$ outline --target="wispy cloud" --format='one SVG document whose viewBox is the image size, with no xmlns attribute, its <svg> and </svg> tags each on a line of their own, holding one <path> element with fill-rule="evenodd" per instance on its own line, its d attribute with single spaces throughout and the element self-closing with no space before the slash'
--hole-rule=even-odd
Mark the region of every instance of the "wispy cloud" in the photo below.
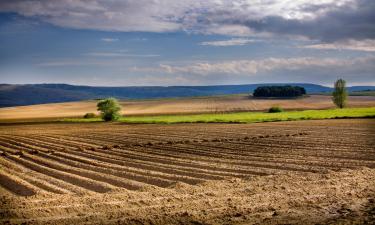
<svg viewBox="0 0 375 225">
<path fill-rule="evenodd" d="M 145 58 L 152 57 L 158 57 L 161 55 L 155 54 L 132 54 L 117 52 L 89 52 L 84 54 L 85 56 L 98 57 L 142 57 L 140 58 L 145 57 Z"/>
<path fill-rule="evenodd" d="M 318 49 L 333 50 L 349 50 L 358 51 L 371 52 L 375 52 L 375 40 L 368 39 L 366 40 L 360 40 L 362 41 L 355 40 L 351 40 L 341 41 L 330 43 L 325 43 L 315 44 L 311 45 L 301 46 L 301 48 Z"/>
<path fill-rule="evenodd" d="M 270 58 L 255 60 L 241 60 L 225 61 L 213 63 L 207 62 L 201 62 L 188 65 L 177 66 L 164 64 L 160 64 L 159 67 L 151 68 L 133 68 L 137 71 L 152 72 L 158 72 L 174 74 L 194 74 L 206 76 L 206 75 L 219 74 L 242 75 L 255 75 L 259 73 L 266 73 L 278 70 L 299 71 L 310 69 L 318 70 L 323 69 L 331 70 L 332 69 L 345 69 L 346 72 L 360 70 L 366 69 L 369 71 L 375 69 L 375 56 L 363 57 L 350 59 L 328 58 L 303 57 L 295 58 Z"/>
<path fill-rule="evenodd" d="M 240 46 L 255 42 L 255 40 L 248 39 L 232 38 L 234 39 L 219 41 L 213 41 L 201 42 L 200 45 L 209 46 L 216 46 L 220 47 L 233 46 Z"/>
<path fill-rule="evenodd" d="M 117 38 L 102 38 L 101 41 L 108 42 L 116 42 L 120 40 Z"/>
</svg>

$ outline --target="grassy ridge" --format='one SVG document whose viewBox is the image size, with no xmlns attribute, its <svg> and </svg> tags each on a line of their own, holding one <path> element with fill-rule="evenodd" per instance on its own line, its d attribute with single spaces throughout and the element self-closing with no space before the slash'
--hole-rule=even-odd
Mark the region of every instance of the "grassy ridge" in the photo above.
<svg viewBox="0 0 375 225">
<path fill-rule="evenodd" d="M 227 113 L 223 114 L 209 114 L 187 115 L 172 115 L 150 116 L 133 116 L 121 117 L 119 121 L 127 123 L 163 123 L 167 124 L 178 123 L 251 123 L 258 122 L 281 121 L 298 120 L 321 119 L 344 118 L 352 118 L 375 117 L 375 107 L 371 107 L 367 108 L 355 108 L 337 109 L 315 110 L 294 111 L 290 111 L 278 113 L 252 112 Z M 83 119 L 81 118 L 70 118 L 61 120 L 59 121 L 68 122 L 97 122 L 102 120 L 99 118 Z"/>
</svg>

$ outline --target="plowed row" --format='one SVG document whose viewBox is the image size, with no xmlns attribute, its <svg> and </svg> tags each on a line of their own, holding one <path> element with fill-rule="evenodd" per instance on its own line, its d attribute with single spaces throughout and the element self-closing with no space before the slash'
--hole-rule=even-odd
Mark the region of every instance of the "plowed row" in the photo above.
<svg viewBox="0 0 375 225">
<path fill-rule="evenodd" d="M 46 222 L 59 223 L 80 222 L 97 218 L 109 211 L 114 210 L 110 218 L 106 218 L 106 222 L 117 222 L 116 218 L 126 217 L 125 211 L 117 210 L 125 200 L 130 206 L 126 209 L 141 212 L 143 203 L 137 198 L 133 204 L 128 202 L 139 193 L 149 193 L 162 192 L 186 185 L 200 185 L 204 182 L 211 181 L 218 184 L 236 178 L 243 180 L 250 180 L 269 175 L 306 177 L 344 169 L 375 168 L 375 120 L 362 120 L 305 121 L 282 123 L 244 124 L 138 125 L 108 124 L 62 124 L 12 125 L 0 127 L 0 192 L 2 199 L 2 209 L 0 209 L 0 223 L 9 222 Z M 168 207 L 168 201 L 164 198 L 154 199 L 144 200 L 145 207 Z M 61 203 L 61 196 L 81 196 L 86 202 Z M 183 192 L 181 196 L 172 196 L 175 210 L 179 207 L 175 200 L 184 197 Z M 219 214 L 221 209 L 215 209 L 214 205 L 210 209 Z M 102 198 L 101 202 L 95 202 L 97 198 Z M 86 209 L 89 201 L 90 210 Z M 107 206 L 103 212 L 103 204 Z M 168 213 L 174 212 L 170 208 Z"/>
</svg>

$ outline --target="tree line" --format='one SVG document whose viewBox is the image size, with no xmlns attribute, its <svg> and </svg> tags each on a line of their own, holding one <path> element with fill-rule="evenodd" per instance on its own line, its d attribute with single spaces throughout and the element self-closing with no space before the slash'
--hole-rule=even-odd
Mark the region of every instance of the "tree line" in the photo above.
<svg viewBox="0 0 375 225">
<path fill-rule="evenodd" d="M 298 86 L 293 86 L 288 85 L 284 86 L 262 86 L 258 87 L 254 90 L 253 95 L 255 97 L 298 97 L 306 94 L 306 92 L 305 88 Z"/>
</svg>

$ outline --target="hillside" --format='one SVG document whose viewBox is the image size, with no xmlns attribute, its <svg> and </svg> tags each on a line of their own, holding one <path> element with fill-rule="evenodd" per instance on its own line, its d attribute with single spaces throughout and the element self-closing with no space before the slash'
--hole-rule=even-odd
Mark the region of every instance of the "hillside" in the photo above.
<svg viewBox="0 0 375 225">
<path fill-rule="evenodd" d="M 266 85 L 270 84 L 227 85 L 205 86 L 170 86 L 166 87 L 158 86 L 141 87 L 143 86 L 125 87 L 105 87 L 81 86 L 62 84 L 30 84 L 22 85 L 0 84 L 0 107 L 5 107 L 26 105 L 75 101 L 110 97 L 114 97 L 122 99 L 141 99 L 160 98 L 183 97 L 206 96 L 233 94 L 250 93 L 259 86 Z M 305 88 L 308 94 L 315 93 L 330 92 L 331 88 L 319 85 L 303 83 L 290 83 L 290 85 L 297 85 Z M 364 90 L 375 89 L 375 87 L 369 86 L 355 86 L 348 89 L 357 91 Z M 286 85 L 284 84 L 271 84 L 274 85 Z"/>
</svg>

